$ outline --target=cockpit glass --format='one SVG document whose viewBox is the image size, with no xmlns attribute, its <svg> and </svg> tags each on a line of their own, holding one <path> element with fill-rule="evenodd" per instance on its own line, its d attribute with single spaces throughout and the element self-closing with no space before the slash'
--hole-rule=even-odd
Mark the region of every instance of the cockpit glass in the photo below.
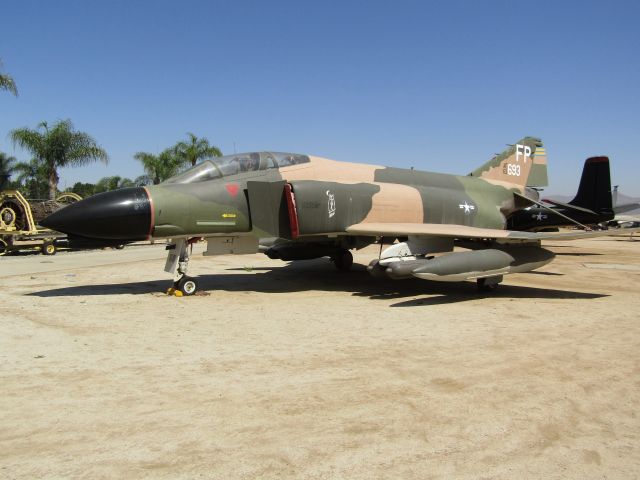
<svg viewBox="0 0 640 480">
<path fill-rule="evenodd" d="M 310 160 L 308 156 L 288 153 L 274 153 L 275 160 L 279 168 L 280 167 L 284 167 L 292 165 L 304 163 L 308 163 Z"/>
<path fill-rule="evenodd" d="M 164 183 L 193 183 L 219 178 L 222 176 L 221 172 L 213 161 L 207 160 L 177 175 L 166 180 Z"/>
<path fill-rule="evenodd" d="M 194 167 L 164 181 L 163 183 L 193 183 L 250 172 L 275 168 L 287 167 L 301 163 L 310 163 L 309 157 L 305 155 L 300 155 L 293 153 L 271 152 L 255 152 L 251 153 L 241 153 L 212 158 L 199 164 Z"/>
<path fill-rule="evenodd" d="M 188 170 L 168 179 L 163 183 L 194 183 L 250 172 L 285 167 L 298 164 L 311 162 L 308 156 L 295 154 L 274 152 L 254 152 L 250 153 L 237 154 L 214 158 L 203 162 Z"/>
</svg>

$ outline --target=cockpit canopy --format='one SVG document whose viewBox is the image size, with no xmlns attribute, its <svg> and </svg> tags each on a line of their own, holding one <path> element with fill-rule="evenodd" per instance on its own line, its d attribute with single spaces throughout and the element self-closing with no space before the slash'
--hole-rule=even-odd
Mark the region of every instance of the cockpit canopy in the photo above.
<svg viewBox="0 0 640 480">
<path fill-rule="evenodd" d="M 275 152 L 252 152 L 218 157 L 202 162 L 194 167 L 166 180 L 164 183 L 179 183 L 179 184 L 200 182 L 243 173 L 248 172 L 284 167 L 304 163 L 310 162 L 309 156 L 304 155 Z"/>
</svg>

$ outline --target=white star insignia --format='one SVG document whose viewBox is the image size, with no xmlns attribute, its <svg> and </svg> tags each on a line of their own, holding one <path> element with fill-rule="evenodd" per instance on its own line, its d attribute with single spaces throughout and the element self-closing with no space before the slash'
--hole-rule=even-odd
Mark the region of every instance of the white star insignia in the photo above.
<svg viewBox="0 0 640 480">
<path fill-rule="evenodd" d="M 469 204 L 465 201 L 464 203 L 459 205 L 460 210 L 461 209 L 464 209 L 464 213 L 467 214 L 471 213 L 475 208 L 475 206 L 471 204 Z"/>
</svg>

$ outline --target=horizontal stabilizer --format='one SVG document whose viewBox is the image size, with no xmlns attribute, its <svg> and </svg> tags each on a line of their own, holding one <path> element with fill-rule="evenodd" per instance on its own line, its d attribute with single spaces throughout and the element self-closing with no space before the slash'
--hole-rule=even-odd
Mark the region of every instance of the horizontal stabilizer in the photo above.
<svg viewBox="0 0 640 480">
<path fill-rule="evenodd" d="M 544 199 L 544 203 L 545 202 L 555 205 L 553 206 L 561 207 L 567 209 L 579 211 L 590 214 L 595 215 L 597 215 L 597 213 L 590 209 L 571 204 L 557 201 L 550 199 Z"/>
</svg>

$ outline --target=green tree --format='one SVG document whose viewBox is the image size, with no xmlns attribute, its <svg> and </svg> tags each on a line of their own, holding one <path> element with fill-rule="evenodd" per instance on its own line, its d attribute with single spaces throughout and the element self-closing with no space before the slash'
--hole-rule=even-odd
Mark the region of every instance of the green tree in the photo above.
<svg viewBox="0 0 640 480">
<path fill-rule="evenodd" d="M 210 145 L 208 139 L 204 138 L 199 138 L 192 133 L 187 133 L 188 138 L 187 142 L 179 141 L 174 147 L 175 153 L 179 160 L 185 165 L 195 166 L 197 162 L 203 159 L 212 157 L 213 156 L 217 157 L 222 156 L 221 150 L 214 146 Z"/>
<path fill-rule="evenodd" d="M 50 129 L 46 122 L 40 123 L 36 129 L 22 128 L 11 131 L 10 136 L 14 144 L 19 146 L 32 153 L 35 159 L 43 165 L 47 175 L 49 194 L 49 199 L 55 199 L 59 180 L 58 169 L 67 166 L 81 166 L 96 161 L 108 162 L 108 156 L 105 150 L 101 148 L 91 136 L 84 132 L 74 131 L 73 125 L 70 120 L 59 120 Z"/>
<path fill-rule="evenodd" d="M 123 188 L 135 186 L 134 182 L 128 178 L 124 178 L 117 176 L 110 176 L 101 178 L 95 185 L 94 193 L 99 193 L 118 189 Z"/>
<path fill-rule="evenodd" d="M 165 150 L 158 155 L 145 152 L 137 152 L 133 157 L 142 163 L 146 175 L 153 184 L 158 184 L 176 174 L 179 170 L 182 162 L 175 153 L 175 149 L 171 148 Z"/>
<path fill-rule="evenodd" d="M 10 182 L 10 178 L 15 172 L 16 161 L 15 157 L 7 155 L 3 152 L 0 152 L 0 190 L 7 188 Z"/>
<path fill-rule="evenodd" d="M 18 91 L 15 82 L 12 77 L 7 74 L 0 73 L 0 90 L 6 90 L 10 92 L 15 96 L 18 96 Z M 2 66 L 2 62 L 0 59 L 0 69 Z"/>
<path fill-rule="evenodd" d="M 83 198 L 89 197 L 95 193 L 96 186 L 92 183 L 88 183 L 76 182 L 72 187 L 67 189 L 67 191 L 75 193 L 79 195 Z"/>
<path fill-rule="evenodd" d="M 43 197 L 48 188 L 48 181 L 45 166 L 35 158 L 27 162 L 20 162 L 15 165 L 13 170 L 16 175 L 16 181 L 17 187 L 24 192 L 28 198 L 39 199 Z"/>
<path fill-rule="evenodd" d="M 151 178 L 147 175 L 145 174 L 137 177 L 133 180 L 134 186 L 144 186 L 149 185 L 153 183 Z"/>
</svg>

